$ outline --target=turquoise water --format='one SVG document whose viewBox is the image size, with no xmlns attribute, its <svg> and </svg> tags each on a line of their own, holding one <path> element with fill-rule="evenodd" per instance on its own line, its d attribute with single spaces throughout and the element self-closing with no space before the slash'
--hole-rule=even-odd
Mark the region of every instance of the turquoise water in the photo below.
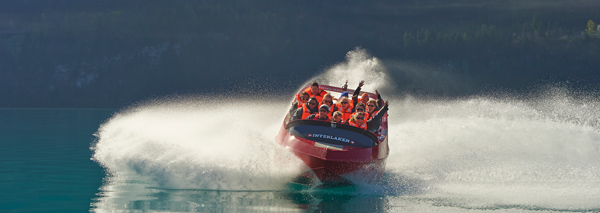
<svg viewBox="0 0 600 213">
<path fill-rule="evenodd" d="M 0 109 L 1 126 L 0 161 L 0 212 L 104 212 L 127 211 L 206 212 L 352 211 L 359 212 L 435 211 L 442 212 L 524 212 L 549 211 L 582 212 L 600 210 L 600 135 L 597 108 L 599 102 L 588 98 L 575 98 L 561 91 L 549 91 L 552 95 L 535 99 L 521 100 L 478 97 L 463 100 L 437 101 L 410 98 L 393 100 L 396 106 L 389 114 L 402 119 L 390 120 L 390 156 L 387 160 L 384 182 L 372 185 L 355 178 L 357 184 L 351 187 L 328 189 L 305 188 L 290 184 L 290 180 L 306 169 L 299 160 L 273 141 L 282 117 L 264 105 L 286 110 L 287 101 L 274 102 L 237 99 L 235 104 L 223 105 L 221 99 L 195 98 L 162 101 L 125 110 L 37 109 Z"/>
<path fill-rule="evenodd" d="M 72 109 L 58 110 L 30 109 L 0 109 L 0 184 L 0 211 L 37 212 L 60 212 L 64 211 L 77 212 L 85 211 L 90 209 L 90 204 L 96 197 L 105 175 L 104 170 L 91 160 L 90 142 L 94 140 L 94 134 L 102 121 L 108 119 L 114 111 L 108 110 L 76 110 Z"/>
<path fill-rule="evenodd" d="M 154 177 L 111 176 L 97 163 L 89 159 L 93 153 L 90 149 L 96 138 L 93 134 L 98 131 L 99 126 L 114 114 L 115 110 L 60 109 L 0 109 L 1 126 L 0 161 L 0 212 L 71 212 L 128 210 L 182 211 L 217 212 L 250 211 L 284 211 L 314 208 L 318 204 L 322 210 L 340 209 L 340 205 L 349 205 L 344 209 L 355 209 L 356 206 L 348 203 L 356 200 L 358 196 L 339 194 L 335 191 L 322 191 L 312 194 L 299 193 L 291 186 L 285 190 L 223 190 L 177 189 L 158 188 L 148 180 Z M 359 200 L 373 201 L 375 205 L 381 205 L 382 200 L 378 197 L 366 197 Z"/>
</svg>

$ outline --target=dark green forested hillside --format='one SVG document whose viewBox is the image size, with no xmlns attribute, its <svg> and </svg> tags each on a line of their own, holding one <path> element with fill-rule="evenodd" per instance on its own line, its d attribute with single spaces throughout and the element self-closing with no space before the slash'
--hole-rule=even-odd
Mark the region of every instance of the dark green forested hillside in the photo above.
<svg viewBox="0 0 600 213">
<path fill-rule="evenodd" d="M 444 91 L 443 95 L 468 95 L 477 93 L 479 89 L 493 87 L 521 89 L 541 80 L 578 82 L 581 86 L 597 85 L 600 81 L 600 35 L 597 31 L 600 5 L 592 0 L 561 1 L 557 0 L 499 1 L 436 0 L 312 1 L 261 1 L 239 0 L 216 1 L 102 0 L 40 0 L 36 1 L 6 1 L 0 9 L 0 100 L 0 107 L 117 107 L 153 97 L 169 94 L 223 92 L 231 87 L 243 88 L 261 81 L 280 87 L 295 86 L 330 65 L 343 61 L 346 52 L 360 46 L 385 61 L 403 60 L 430 64 L 448 73 L 468 76 L 479 86 L 459 91 Z M 437 93 L 419 85 L 398 85 L 409 92 L 424 91 Z M 391 75 L 402 72 L 389 67 Z"/>
</svg>

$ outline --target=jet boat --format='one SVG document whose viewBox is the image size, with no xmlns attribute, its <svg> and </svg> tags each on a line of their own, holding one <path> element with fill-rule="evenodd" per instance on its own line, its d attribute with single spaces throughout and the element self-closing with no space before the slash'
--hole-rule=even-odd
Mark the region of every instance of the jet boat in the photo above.
<svg viewBox="0 0 600 213">
<path fill-rule="evenodd" d="M 323 184 L 352 183 L 353 179 L 372 183 L 380 182 L 383 177 L 385 168 L 385 161 L 389 153 L 388 140 L 388 117 L 387 112 L 383 117 L 378 131 L 372 132 L 348 125 L 315 120 L 290 120 L 294 110 L 287 113 L 276 139 L 278 143 L 290 151 L 303 161 L 311 169 L 300 176 L 305 180 L 317 180 Z M 338 97 L 344 90 L 338 87 L 320 85 L 321 89 L 331 93 L 334 97 Z M 377 98 L 375 94 L 366 92 L 370 98 Z M 353 94 L 354 90 L 348 89 L 349 94 Z M 299 91 L 304 91 L 308 86 Z"/>
</svg>

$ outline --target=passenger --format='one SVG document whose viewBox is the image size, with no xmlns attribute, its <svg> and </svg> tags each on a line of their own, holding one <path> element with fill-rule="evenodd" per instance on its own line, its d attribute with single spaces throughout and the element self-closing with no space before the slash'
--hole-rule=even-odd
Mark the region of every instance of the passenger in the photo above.
<svg viewBox="0 0 600 213">
<path fill-rule="evenodd" d="M 303 105 L 302 107 L 297 109 L 292 117 L 292 120 L 303 119 L 305 119 L 312 114 L 317 114 L 319 109 L 317 106 L 318 106 L 318 102 L 316 98 L 315 97 L 311 97 L 308 102 Z"/>
<path fill-rule="evenodd" d="M 366 113 L 366 107 L 364 103 L 360 102 L 355 106 L 355 109 L 353 115 L 360 112 L 364 112 L 367 117 L 366 119 L 368 119 L 368 113 Z"/>
<path fill-rule="evenodd" d="M 314 120 L 318 120 L 330 122 L 331 120 L 329 116 L 328 116 L 330 109 L 329 111 L 329 106 L 325 105 L 327 104 L 322 104 L 319 109 L 319 114 L 312 114 L 305 119 Z"/>
<path fill-rule="evenodd" d="M 329 93 L 328 93 L 323 97 L 322 104 L 323 104 L 327 105 L 329 108 L 330 109 L 328 115 L 330 117 L 332 117 L 334 111 L 338 111 L 338 107 L 333 102 L 333 96 Z"/>
<path fill-rule="evenodd" d="M 296 95 L 297 107 L 300 107 L 309 100 L 310 96 L 306 91 L 304 91 L 300 94 L 298 94 Z"/>
<path fill-rule="evenodd" d="M 364 130 L 367 130 L 367 124 L 368 123 L 364 122 L 365 118 L 365 113 L 363 112 L 358 112 L 353 115 L 353 116 L 348 122 L 349 125 L 351 126 L 360 128 Z"/>
<path fill-rule="evenodd" d="M 362 103 L 366 105 L 369 100 L 369 95 L 367 93 L 363 93 L 361 96 L 361 98 L 359 98 L 358 102 Z"/>
<path fill-rule="evenodd" d="M 304 90 L 301 94 L 297 94 L 296 97 L 296 98 L 292 104 L 289 111 L 290 115 L 293 115 L 296 111 L 297 109 L 302 107 L 305 103 L 307 103 L 310 97 Z"/>
<path fill-rule="evenodd" d="M 368 113 L 367 120 L 369 119 L 379 111 L 379 109 L 377 101 L 373 99 L 372 99 L 367 102 L 367 109 L 366 113 Z"/>
<path fill-rule="evenodd" d="M 374 101 L 376 100 L 369 100 L 368 104 L 367 105 L 367 111 L 369 114 L 369 116 L 367 116 L 367 120 L 373 120 L 372 128 L 369 128 L 369 131 L 374 132 L 378 130 L 382 122 L 382 118 L 376 119 L 375 120 L 375 116 L 381 114 L 382 117 L 385 113 L 386 112 L 382 113 L 379 112 L 383 110 L 383 108 L 387 111 L 388 102 L 385 103 L 385 106 L 381 108 L 380 108 L 378 103 L 379 101 L 384 102 L 380 100 Z M 377 91 L 376 91 L 379 98 L 378 99 L 381 97 L 378 93 Z"/>
<path fill-rule="evenodd" d="M 349 125 L 364 129 L 373 132 L 377 131 L 380 125 L 381 125 L 381 121 L 386 112 L 388 111 L 389 101 L 386 101 L 384 105 L 381 110 L 380 110 L 370 119 L 366 120 L 366 114 L 363 112 L 359 112 L 355 114 L 354 115 L 348 122 Z"/>
<path fill-rule="evenodd" d="M 332 123 L 345 124 L 347 123 L 342 119 L 342 112 L 338 111 L 335 111 L 333 114 L 332 119 Z"/>
<path fill-rule="evenodd" d="M 352 116 L 353 111 L 353 107 L 348 98 L 347 97 L 343 97 L 338 101 L 337 106 L 339 111 L 342 112 L 343 116 L 342 115 L 342 120 L 346 121 L 347 120 Z"/>
<path fill-rule="evenodd" d="M 318 83 L 316 82 L 314 82 L 310 85 L 312 86 L 304 91 L 308 93 L 310 97 L 315 97 L 320 104 L 325 94 L 327 94 L 327 92 L 321 88 L 320 88 Z"/>
</svg>

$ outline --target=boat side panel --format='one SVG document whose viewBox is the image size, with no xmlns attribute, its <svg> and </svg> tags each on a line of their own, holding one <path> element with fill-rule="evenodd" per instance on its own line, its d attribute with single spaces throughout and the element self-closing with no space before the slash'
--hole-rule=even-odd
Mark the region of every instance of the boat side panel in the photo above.
<svg viewBox="0 0 600 213">
<path fill-rule="evenodd" d="M 344 147 L 344 150 L 337 150 L 329 149 L 321 147 L 316 147 L 314 142 L 303 138 L 298 138 L 294 136 L 290 135 L 283 138 L 283 142 L 281 144 L 288 148 L 292 151 L 300 153 L 325 160 L 334 161 L 370 161 L 374 160 L 373 156 L 373 152 L 379 152 L 378 146 L 367 148 L 348 147 Z M 376 156 L 380 156 L 377 153 Z"/>
</svg>

